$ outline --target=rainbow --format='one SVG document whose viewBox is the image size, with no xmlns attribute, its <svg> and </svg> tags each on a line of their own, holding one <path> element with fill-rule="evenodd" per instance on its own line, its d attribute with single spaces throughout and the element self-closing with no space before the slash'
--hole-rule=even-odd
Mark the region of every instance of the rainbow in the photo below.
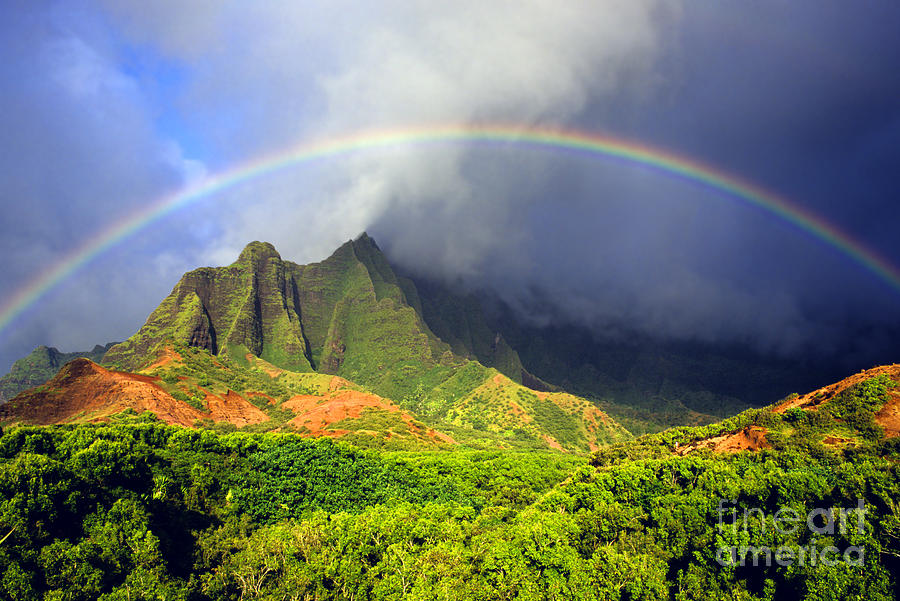
<svg viewBox="0 0 900 601">
<path fill-rule="evenodd" d="M 559 129 L 502 125 L 444 125 L 399 129 L 366 131 L 344 136 L 312 141 L 275 153 L 266 155 L 226 171 L 211 175 L 197 183 L 161 198 L 109 227 L 70 252 L 65 258 L 50 266 L 14 293 L 0 308 L 0 334 L 15 319 L 51 290 L 94 259 L 149 225 L 184 207 L 202 200 L 239 183 L 306 162 L 373 150 L 413 145 L 484 142 L 525 146 L 539 150 L 567 150 L 585 153 L 592 156 L 618 160 L 652 169 L 717 191 L 792 224 L 842 253 L 900 293 L 900 270 L 819 216 L 775 194 L 701 162 L 640 143 L 604 135 Z"/>
</svg>

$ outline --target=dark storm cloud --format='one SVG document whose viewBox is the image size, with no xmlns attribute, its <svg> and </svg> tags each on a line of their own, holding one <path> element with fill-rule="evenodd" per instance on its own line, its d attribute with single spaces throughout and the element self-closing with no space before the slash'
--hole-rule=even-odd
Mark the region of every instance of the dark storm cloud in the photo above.
<svg viewBox="0 0 900 601">
<path fill-rule="evenodd" d="M 892 226 L 900 217 L 896 195 L 900 166 L 900 74 L 898 70 L 900 6 L 888 2 L 857 5 L 838 3 L 761 3 L 694 8 L 684 18 L 681 82 L 666 111 L 650 114 L 640 125 L 640 135 L 660 135 L 664 143 L 690 149 L 692 153 L 776 191 L 822 217 L 897 264 L 900 260 L 900 249 Z M 769 224 L 769 231 L 756 227 L 742 228 L 748 260 L 730 265 L 748 276 L 746 286 L 779 287 L 796 299 L 797 305 L 818 322 L 842 320 L 853 329 L 863 322 L 897 322 L 897 294 L 876 283 L 856 265 L 826 249 L 803 248 L 801 232 L 789 240 Z M 764 281 L 753 273 L 770 269 L 782 276 Z"/>
<path fill-rule="evenodd" d="M 890 2 L 854 4 L 828 2 L 811 5 L 807 3 L 733 3 L 693 8 L 683 21 L 680 82 L 662 111 L 646 113 L 635 133 L 650 136 L 780 190 L 800 203 L 807 203 L 841 222 L 866 217 L 864 208 L 893 209 L 884 202 L 885 185 L 896 175 L 897 155 L 895 151 L 898 131 L 900 87 L 896 58 L 900 47 L 896 31 L 900 21 L 900 7 Z"/>
<path fill-rule="evenodd" d="M 529 233 L 483 257 L 486 280 L 527 310 L 536 304 L 525 291 L 538 287 L 539 307 L 554 297 L 565 319 L 593 323 L 598 330 L 611 333 L 632 330 L 673 338 L 745 343 L 769 353 L 813 353 L 818 357 L 852 356 L 856 362 L 892 360 L 899 346 L 888 337 L 859 333 L 893 331 L 900 322 L 900 296 L 854 260 L 796 226 L 717 193 L 669 180 L 663 175 L 615 166 L 578 164 L 556 169 L 540 189 L 517 190 L 518 198 L 531 197 Z M 900 222 L 900 203 L 896 202 L 900 181 L 900 39 L 900 8 L 891 3 L 694 3 L 686 4 L 671 53 L 660 59 L 659 70 L 665 82 L 648 97 L 589 107 L 578 120 L 582 127 L 612 131 L 694 157 L 776 192 L 847 232 L 849 236 L 896 263 L 900 263 L 896 223 Z M 387 215 L 384 223 L 396 222 L 397 216 Z M 435 244 L 432 234 L 421 245 Z M 414 264 L 418 254 L 405 255 Z"/>
</svg>

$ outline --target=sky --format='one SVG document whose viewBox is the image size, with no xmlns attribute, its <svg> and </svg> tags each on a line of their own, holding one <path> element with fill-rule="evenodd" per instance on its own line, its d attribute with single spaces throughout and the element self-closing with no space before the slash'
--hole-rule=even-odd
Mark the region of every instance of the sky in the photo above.
<svg viewBox="0 0 900 601">
<path fill-rule="evenodd" d="M 138 212 L 192 184 L 308 142 L 374 130 L 498 124 L 563 129 L 622 138 L 711 166 L 774 193 L 830 224 L 895 267 L 900 262 L 900 4 L 892 0 L 850 3 L 830 0 L 730 0 L 458 1 L 284 2 L 77 0 L 54 2 L 8 0 L 0 5 L 0 236 L 0 308 L 41 274 Z M 716 190 L 643 166 L 573 152 L 464 141 L 372 149 L 304 163 L 218 190 L 140 229 L 50 288 L 0 330 L 0 371 L 40 343 L 77 351 L 133 334 L 186 270 L 230 263 L 251 240 L 272 241 L 285 259 L 303 263 L 322 259 L 343 242 L 366 230 L 403 270 L 498 293 L 528 320 L 581 323 L 603 336 L 649 335 L 663 339 L 744 345 L 780 357 L 810 356 L 858 367 L 873 361 L 900 361 L 900 293 L 853 259 L 798 227 Z"/>
</svg>

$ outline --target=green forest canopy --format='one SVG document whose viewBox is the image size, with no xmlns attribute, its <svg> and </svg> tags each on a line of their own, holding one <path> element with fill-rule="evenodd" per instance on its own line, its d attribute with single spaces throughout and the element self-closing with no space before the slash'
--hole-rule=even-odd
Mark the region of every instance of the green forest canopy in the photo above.
<svg viewBox="0 0 900 601">
<path fill-rule="evenodd" d="M 885 392 L 877 383 L 852 389 L 817 421 L 765 409 L 750 411 L 718 425 L 674 430 L 607 447 L 589 457 L 548 451 L 376 451 L 326 439 L 305 439 L 293 434 L 222 432 L 165 426 L 144 415 L 118 424 L 11 428 L 0 436 L 0 592 L 3 599 L 562 599 L 895 599 L 900 553 L 900 444 L 870 434 L 868 416 Z M 744 545 L 814 549 L 859 549 L 863 563 L 720 565 L 716 550 Z M 773 516 L 786 506 L 805 516 L 811 508 L 854 508 L 861 499 L 866 507 L 864 529 L 822 534 L 803 527 L 784 534 L 774 527 Z M 764 423 L 774 436 L 775 448 L 723 456 L 702 450 L 678 457 L 673 445 Z M 821 445 L 822 434 L 858 422 L 859 443 L 840 450 Z M 758 510 L 746 524 L 720 523 L 723 498 L 736 508 Z"/>
</svg>

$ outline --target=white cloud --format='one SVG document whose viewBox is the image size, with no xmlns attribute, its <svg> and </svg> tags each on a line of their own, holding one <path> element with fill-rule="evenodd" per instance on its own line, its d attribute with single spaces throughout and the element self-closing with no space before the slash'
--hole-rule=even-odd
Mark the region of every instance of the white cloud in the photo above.
<svg viewBox="0 0 900 601">
<path fill-rule="evenodd" d="M 113 13 L 137 41 L 150 42 L 193 74 L 181 98 L 186 115 L 215 121 L 214 146 L 225 149 L 225 160 L 235 163 L 308 139 L 374 128 L 450 123 L 566 124 L 616 98 L 639 96 L 659 81 L 653 66 L 662 46 L 666 28 L 678 16 L 673 4 L 654 0 L 561 3 L 541 0 L 489 3 L 467 0 L 459 2 L 301 3 L 266 4 L 264 9 L 240 4 L 109 3 Z M 271 183 L 259 183 L 266 200 L 255 189 L 247 201 L 222 201 L 231 219 L 223 221 L 225 244 L 217 241 L 209 256 L 221 260 L 228 248 L 233 252 L 249 239 L 269 238 L 288 256 L 307 256 L 310 248 L 326 249 L 376 223 L 409 222 L 410 215 L 422 215 L 419 227 L 391 228 L 394 247 L 409 257 L 425 258 L 444 270 L 474 274 L 490 249 L 517 242 L 510 236 L 496 236 L 530 199 L 521 182 L 542 171 L 538 163 L 515 153 L 479 154 L 474 168 L 470 149 L 460 147 L 436 151 L 402 150 L 335 159 L 333 165 L 276 176 Z M 532 169 L 530 176 L 510 175 L 509 166 Z"/>
</svg>

